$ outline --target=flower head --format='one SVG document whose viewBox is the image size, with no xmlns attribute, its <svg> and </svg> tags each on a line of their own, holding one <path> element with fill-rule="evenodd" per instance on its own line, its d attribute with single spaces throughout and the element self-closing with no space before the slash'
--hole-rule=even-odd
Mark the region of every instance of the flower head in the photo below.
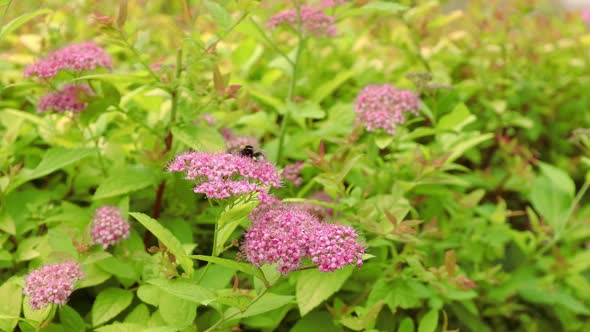
<svg viewBox="0 0 590 332">
<path fill-rule="evenodd" d="M 357 122 L 362 122 L 368 131 L 375 131 L 380 128 L 391 134 L 395 134 L 396 126 L 405 122 L 405 113 L 410 112 L 417 115 L 419 107 L 419 99 L 415 94 L 407 90 L 400 90 L 388 84 L 382 85 L 370 85 L 365 87 L 356 98 L 355 107 L 355 111 L 358 115 Z"/>
<path fill-rule="evenodd" d="M 80 265 L 73 262 L 62 263 L 46 265 L 28 274 L 25 278 L 25 287 L 23 293 L 29 297 L 29 302 L 31 307 L 36 310 L 51 304 L 63 304 L 67 303 L 69 297 L 74 289 L 75 282 L 84 276 Z"/>
<path fill-rule="evenodd" d="M 39 113 L 53 111 L 61 113 L 68 111 L 75 113 L 78 113 L 86 109 L 88 97 L 96 96 L 93 91 L 87 84 L 76 85 L 72 84 L 73 85 L 67 85 L 63 87 L 58 91 L 47 94 L 41 97 L 38 103 L 37 112 Z"/>
<path fill-rule="evenodd" d="M 344 4 L 345 2 L 346 4 L 346 0 L 322 0 L 321 3 L 322 7 L 332 7 Z"/>
<path fill-rule="evenodd" d="M 590 8 L 586 8 L 588 9 L 584 9 L 581 13 L 581 19 L 585 22 L 588 27 L 590 27 Z"/>
<path fill-rule="evenodd" d="M 299 187 L 302 183 L 303 179 L 301 178 L 300 173 L 303 167 L 303 162 L 299 161 L 295 162 L 297 163 L 290 164 L 285 166 L 282 173 L 283 178 L 291 182 L 297 187 Z"/>
<path fill-rule="evenodd" d="M 117 244 L 123 239 L 129 237 L 130 233 L 130 225 L 127 220 L 124 219 L 119 209 L 113 206 L 103 206 L 95 211 L 91 232 L 94 243 L 102 245 L 105 250 L 108 246 Z"/>
<path fill-rule="evenodd" d="M 265 204 L 254 210 L 250 216 L 252 223 L 250 229 L 246 232 L 242 250 L 249 261 L 254 265 L 259 266 L 265 263 L 269 264 L 278 263 L 277 270 L 284 274 L 299 269 L 303 258 L 309 257 L 320 271 L 328 272 L 341 268 L 348 264 L 362 265 L 363 246 L 356 242 L 357 234 L 351 227 L 320 222 L 312 214 L 298 206 Z"/>
<path fill-rule="evenodd" d="M 186 172 L 186 179 L 193 180 L 197 183 L 194 192 L 205 194 L 208 198 L 217 199 L 223 199 L 245 194 L 260 193 L 264 198 L 270 187 L 278 188 L 281 182 L 280 177 L 274 165 L 266 161 L 256 161 L 250 158 L 224 153 L 191 152 L 176 156 L 175 160 L 168 167 L 169 172 Z"/>
<path fill-rule="evenodd" d="M 309 6 L 301 6 L 298 11 L 295 9 L 290 9 L 282 11 L 274 15 L 267 23 L 267 27 L 272 29 L 279 25 L 287 25 L 297 29 L 299 26 L 299 20 L 303 32 L 309 35 L 324 36 L 334 36 L 337 32 L 336 27 L 334 24 L 336 18 L 326 15 L 322 9 Z"/>
<path fill-rule="evenodd" d="M 112 68 L 112 62 L 108 54 L 101 48 L 92 42 L 85 42 L 77 44 L 72 44 L 56 51 L 50 53 L 44 58 L 36 62 L 24 69 L 24 77 L 37 76 L 40 78 L 47 78 L 55 76 L 60 70 L 70 70 L 75 72 L 79 72 L 87 70 L 93 70 L 99 67 Z"/>
</svg>

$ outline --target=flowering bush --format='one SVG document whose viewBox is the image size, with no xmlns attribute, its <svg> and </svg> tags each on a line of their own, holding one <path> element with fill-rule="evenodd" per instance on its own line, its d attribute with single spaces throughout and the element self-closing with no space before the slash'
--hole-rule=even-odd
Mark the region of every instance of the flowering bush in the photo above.
<svg viewBox="0 0 590 332">
<path fill-rule="evenodd" d="M 590 37 L 588 10 L 561 10 L 555 2 L 536 0 L 498 1 L 389 1 L 368 0 L 251 1 L 54 1 L 0 1 L 0 209 L 0 331 L 420 331 L 585 331 L 590 324 L 590 288 L 588 254 L 590 215 L 587 192 L 590 187 Z"/>
</svg>

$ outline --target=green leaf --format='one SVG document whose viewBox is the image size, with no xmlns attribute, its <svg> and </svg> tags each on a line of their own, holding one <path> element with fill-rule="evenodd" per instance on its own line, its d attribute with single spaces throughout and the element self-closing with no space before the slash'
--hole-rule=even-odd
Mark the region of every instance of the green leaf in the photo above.
<svg viewBox="0 0 590 332">
<path fill-rule="evenodd" d="M 210 256 L 200 255 L 193 255 L 195 256 L 190 256 L 191 258 L 209 262 L 221 265 L 230 268 L 234 270 L 243 272 L 247 274 L 255 277 L 266 283 L 268 283 L 265 278 L 265 277 L 259 269 L 248 263 L 236 262 L 238 261 L 223 258 Z"/>
<path fill-rule="evenodd" d="M 346 11 L 343 15 L 343 17 L 348 17 L 368 14 L 383 15 L 394 15 L 399 13 L 408 9 L 408 7 L 398 3 L 393 2 L 379 1 L 371 2 L 360 8 L 356 8 Z"/>
<path fill-rule="evenodd" d="M 158 177 L 152 172 L 147 169 L 126 169 L 128 170 L 117 172 L 112 174 L 99 185 L 93 197 L 94 200 L 98 200 L 118 196 L 125 195 L 132 192 L 137 191 L 155 184 L 158 180 Z"/>
<path fill-rule="evenodd" d="M 547 221 L 553 225 L 560 226 L 567 222 L 566 218 L 574 197 L 575 191 L 575 186 L 573 180 L 563 171 L 551 165 L 543 163 L 538 163 L 542 174 L 535 179 L 530 198 L 532 205 Z"/>
<path fill-rule="evenodd" d="M 476 117 L 472 115 L 467 107 L 464 103 L 459 103 L 452 111 L 441 118 L 437 125 L 437 130 L 450 130 L 459 131 L 468 124 L 476 120 Z"/>
<path fill-rule="evenodd" d="M 312 102 L 319 103 L 329 96 L 339 87 L 345 82 L 351 78 L 357 73 L 358 69 L 350 69 L 343 71 L 339 71 L 334 77 L 329 80 L 325 81 L 321 85 L 314 89 L 314 92 L 311 98 Z"/>
<path fill-rule="evenodd" d="M 12 20 L 1 28 L 0 29 L 0 41 L 9 33 L 13 31 L 26 23 L 36 17 L 42 15 L 47 14 L 53 12 L 48 9 L 41 9 L 36 11 L 35 11 L 19 16 Z"/>
<path fill-rule="evenodd" d="M 164 227 L 156 220 L 142 213 L 135 212 L 129 214 L 136 219 L 149 231 L 168 248 L 168 251 L 174 255 L 186 273 L 190 276 L 193 274 L 193 262 L 186 254 L 180 242 L 169 230 Z"/>
<path fill-rule="evenodd" d="M 169 279 L 152 279 L 147 281 L 148 283 L 157 287 L 161 290 L 167 293 L 192 302 L 199 304 L 207 305 L 217 297 L 212 292 L 207 289 L 195 284 L 193 281 L 181 278 L 171 280 Z"/>
<path fill-rule="evenodd" d="M 133 266 L 129 264 L 129 262 L 124 261 L 124 258 L 114 257 L 109 257 L 96 263 L 100 268 L 109 273 L 113 275 L 121 278 L 128 279 L 135 281 L 138 279 L 138 275 Z"/>
<path fill-rule="evenodd" d="M 126 323 L 144 324 L 149 320 L 150 316 L 149 308 L 146 304 L 140 303 L 142 304 L 137 305 L 126 317 L 124 321 Z M 138 296 L 141 300 L 141 298 L 138 293 Z"/>
<path fill-rule="evenodd" d="M 141 284 L 137 290 L 137 295 L 139 299 L 145 303 L 152 305 L 157 307 L 159 304 L 159 300 L 161 296 L 161 291 L 159 287 L 149 284 Z"/>
<path fill-rule="evenodd" d="M 18 277 L 13 277 L 4 282 L 0 288 L 0 315 L 14 318 L 0 318 L 0 330 L 5 331 L 12 331 L 18 323 L 18 318 L 21 312 L 22 294 L 22 290 L 17 281 Z"/>
<path fill-rule="evenodd" d="M 415 330 L 415 326 L 414 322 L 411 317 L 406 317 L 399 324 L 397 332 L 414 332 Z"/>
<path fill-rule="evenodd" d="M 230 15 L 225 8 L 218 3 L 214 1 L 207 1 L 203 2 L 209 13 L 212 17 L 215 23 L 224 29 L 228 29 L 232 24 L 232 20 Z"/>
<path fill-rule="evenodd" d="M 1 111 L 5 114 L 8 114 L 14 117 L 21 118 L 25 120 L 29 121 L 37 125 L 42 125 L 43 121 L 41 117 L 37 115 L 19 110 L 15 109 L 4 109 Z"/>
<path fill-rule="evenodd" d="M 256 302 L 250 306 L 247 310 L 240 314 L 235 317 L 239 319 L 258 315 L 280 308 L 293 302 L 293 296 L 283 295 L 279 295 L 271 293 L 266 293 Z M 240 310 L 234 308 L 230 308 L 226 313 L 226 315 L 230 315 Z"/>
<path fill-rule="evenodd" d="M 297 279 L 296 290 L 296 296 L 301 316 L 304 316 L 341 288 L 344 283 L 350 276 L 353 270 L 353 266 L 349 266 L 329 273 L 320 271 L 316 269 L 300 271 Z"/>
<path fill-rule="evenodd" d="M 260 90 L 253 87 L 249 85 L 246 85 L 246 88 L 249 94 L 258 99 L 262 102 L 272 107 L 276 110 L 281 113 L 287 108 L 284 102 L 270 94 L 265 91 Z"/>
<path fill-rule="evenodd" d="M 437 328 L 439 315 L 438 310 L 433 309 L 428 312 L 428 313 L 424 315 L 420 321 L 418 328 L 418 332 L 435 332 L 436 328 Z"/>
<path fill-rule="evenodd" d="M 96 298 L 91 310 L 92 320 L 92 326 L 96 327 L 105 323 L 115 317 L 130 305 L 134 297 L 132 292 L 118 288 L 107 288 L 100 292 Z"/>
<path fill-rule="evenodd" d="M 297 322 L 289 332 L 306 332 L 311 331 L 334 332 L 338 332 L 343 330 L 334 324 L 334 319 L 328 312 L 324 311 L 316 311 L 318 312 L 313 312 L 300 319 L 297 320 Z"/>
<path fill-rule="evenodd" d="M 65 306 L 60 307 L 59 312 L 59 318 L 61 323 L 66 331 L 78 332 L 82 332 L 86 331 L 86 325 L 84 321 L 78 312 L 66 304 Z"/>
<path fill-rule="evenodd" d="M 80 160 L 93 153 L 95 149 L 89 148 L 84 148 L 68 149 L 60 147 L 48 149 L 42 159 L 35 169 L 23 169 L 15 178 L 13 182 L 11 182 L 6 190 L 7 192 L 12 190 L 24 183 L 44 176 Z"/>
<path fill-rule="evenodd" d="M 452 147 L 451 152 L 447 159 L 446 158 L 445 164 L 449 164 L 451 163 L 461 156 L 468 150 L 476 146 L 481 143 L 494 137 L 494 134 L 488 133 L 473 137 L 464 139 L 458 141 L 459 143 Z"/>
<path fill-rule="evenodd" d="M 185 125 L 183 126 L 173 127 L 172 132 L 175 138 L 189 147 L 197 151 L 216 152 L 221 152 L 226 150 L 225 141 L 218 131 L 213 128 L 209 127 L 194 125 Z"/>
<path fill-rule="evenodd" d="M 179 328 L 183 328 L 192 324 L 196 317 L 198 304 L 167 293 L 163 293 L 160 299 L 159 306 L 159 310 L 162 317 L 168 325 Z"/>
<path fill-rule="evenodd" d="M 121 323 L 115 322 L 113 324 L 94 329 L 94 332 L 135 332 L 140 331 L 144 332 L 147 331 L 141 324 L 129 323 Z"/>
<path fill-rule="evenodd" d="M 224 251 L 226 241 L 227 241 L 235 230 L 247 217 L 252 210 L 258 203 L 254 201 L 249 201 L 247 202 L 237 204 L 231 207 L 226 207 L 219 217 L 218 223 L 217 238 L 215 252 L 218 255 Z"/>
</svg>

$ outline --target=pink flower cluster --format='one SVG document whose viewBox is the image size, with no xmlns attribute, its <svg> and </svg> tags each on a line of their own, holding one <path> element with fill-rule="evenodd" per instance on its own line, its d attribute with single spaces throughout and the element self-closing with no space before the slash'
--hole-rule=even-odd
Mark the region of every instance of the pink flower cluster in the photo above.
<svg viewBox="0 0 590 332">
<path fill-rule="evenodd" d="M 295 162 L 297 163 L 290 164 L 285 166 L 282 173 L 283 178 L 291 182 L 297 187 L 299 187 L 302 183 L 303 179 L 301 178 L 300 173 L 303 167 L 303 162 L 299 161 Z"/>
<path fill-rule="evenodd" d="M 351 226 L 347 226 L 320 222 L 309 212 L 297 206 L 277 205 L 266 204 L 255 209 L 250 216 L 252 223 L 250 229 L 246 232 L 242 250 L 249 261 L 254 265 L 259 266 L 265 263 L 269 264 L 278 263 L 277 270 L 284 274 L 299 269 L 303 258 L 309 257 L 319 270 L 325 272 L 330 272 L 350 264 L 355 264 L 360 267 L 363 263 L 362 258 L 364 247 L 355 241 L 358 235 Z"/>
<path fill-rule="evenodd" d="M 95 244 L 100 244 L 106 250 L 110 245 L 114 245 L 118 243 L 122 240 L 129 237 L 130 233 L 130 225 L 127 220 L 124 219 L 120 210 L 113 206 L 103 206 L 98 209 L 95 212 L 92 224 L 91 235 Z"/>
<path fill-rule="evenodd" d="M 586 9 L 581 12 L 581 18 L 589 28 L 590 26 L 590 8 Z"/>
<path fill-rule="evenodd" d="M 53 111 L 61 113 L 68 111 L 75 113 L 78 113 L 86 109 L 88 96 L 89 97 L 95 96 L 95 94 L 89 86 L 85 84 L 77 85 L 74 84 L 70 85 L 63 86 L 58 92 L 49 93 L 41 97 L 38 103 L 37 113 L 40 113 L 49 111 Z"/>
<path fill-rule="evenodd" d="M 256 161 L 250 158 L 224 153 L 192 152 L 177 155 L 175 159 L 168 167 L 169 172 L 186 172 L 186 179 L 197 181 L 194 193 L 202 193 L 212 199 L 224 199 L 234 196 L 250 194 L 258 192 L 260 199 L 267 200 L 269 187 L 279 188 L 281 182 L 280 177 L 274 165 L 266 161 Z"/>
<path fill-rule="evenodd" d="M 230 151 L 242 148 L 243 146 L 248 145 L 255 147 L 259 147 L 259 142 L 255 137 L 251 136 L 240 136 L 233 133 L 232 130 L 226 128 L 226 129 L 221 130 L 221 135 L 225 138 L 227 149 Z"/>
<path fill-rule="evenodd" d="M 70 295 L 74 289 L 75 282 L 84 277 L 81 266 L 73 262 L 62 263 L 47 265 L 31 272 L 25 278 L 25 286 L 23 293 L 29 297 L 29 302 L 31 307 L 36 310 L 51 304 L 66 304 Z"/>
<path fill-rule="evenodd" d="M 400 90 L 387 84 L 381 85 L 369 85 L 364 88 L 356 98 L 355 107 L 355 111 L 358 115 L 357 122 L 362 122 L 368 131 L 375 131 L 380 128 L 391 134 L 395 134 L 396 126 L 405 122 L 405 112 L 411 112 L 417 115 L 419 107 L 419 99 L 415 94 L 407 90 Z"/>
<path fill-rule="evenodd" d="M 108 54 L 101 48 L 92 42 L 85 42 L 77 44 L 72 44 L 56 51 L 50 53 L 44 58 L 25 68 L 24 73 L 24 77 L 37 76 L 40 78 L 47 78 L 55 76 L 60 70 L 70 70 L 75 72 L 79 72 L 87 70 L 93 70 L 99 67 L 112 68 L 112 62 Z"/>
<path fill-rule="evenodd" d="M 324 36 L 334 36 L 337 32 L 336 26 L 334 24 L 336 18 L 326 15 L 322 9 L 309 6 L 301 6 L 298 13 L 297 9 L 291 9 L 285 10 L 274 15 L 267 23 L 267 27 L 272 29 L 279 25 L 288 25 L 297 30 L 300 24 L 303 32 L 309 35 Z"/>
<path fill-rule="evenodd" d="M 346 0 L 322 0 L 321 3 L 322 7 L 332 7 L 344 4 L 346 3 Z"/>
</svg>

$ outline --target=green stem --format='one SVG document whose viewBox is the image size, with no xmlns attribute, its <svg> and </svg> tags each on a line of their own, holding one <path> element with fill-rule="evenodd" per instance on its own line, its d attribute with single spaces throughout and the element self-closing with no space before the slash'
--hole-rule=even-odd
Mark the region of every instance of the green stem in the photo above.
<svg viewBox="0 0 590 332">
<path fill-rule="evenodd" d="M 0 26 L 1 28 L 5 19 L 9 9 L 12 3 L 12 0 L 9 0 L 5 7 L 1 18 L 0 19 Z"/>
<path fill-rule="evenodd" d="M 210 332 L 216 330 L 220 325 L 234 317 L 238 315 L 246 310 L 258 301 L 266 294 L 268 290 L 274 286 L 281 279 L 279 278 L 271 285 L 263 289 L 243 310 L 239 310 L 227 316 L 220 318 L 215 324 L 208 328 L 205 332 Z"/>
<path fill-rule="evenodd" d="M 282 159 L 282 154 L 286 130 L 287 123 L 289 122 L 290 113 L 290 109 L 289 105 L 292 101 L 295 92 L 297 77 L 297 69 L 302 51 L 305 46 L 305 40 L 302 33 L 301 22 L 299 10 L 299 7 L 295 7 L 297 8 L 298 24 L 298 43 L 294 61 L 292 63 L 292 69 L 291 82 L 288 93 L 287 100 L 287 105 L 284 116 L 281 123 L 279 140 L 277 152 L 277 156 L 276 163 L 279 164 Z"/>
<path fill-rule="evenodd" d="M 153 71 L 149 65 L 142 60 L 140 55 L 133 45 L 128 41 L 126 35 L 123 30 L 118 30 L 120 34 L 120 37 L 123 42 L 127 47 L 134 55 L 137 59 L 139 63 L 143 66 L 154 79 L 159 82 L 160 81 L 160 77 Z"/>
<path fill-rule="evenodd" d="M 86 128 L 89 132 L 91 136 L 91 140 L 93 141 L 95 150 L 97 155 L 103 176 L 107 177 L 107 173 L 106 166 L 101 154 L 99 144 L 99 137 L 95 136 L 89 125 Z M 80 131 L 81 134 L 84 139 L 84 129 L 78 120 L 75 115 L 74 116 L 73 114 L 72 119 Z"/>
<path fill-rule="evenodd" d="M 254 26 L 266 42 L 280 55 L 292 66 L 296 65 L 295 64 L 290 58 L 288 58 L 290 57 L 277 47 L 275 43 L 273 43 L 264 31 L 252 17 L 251 16 L 250 20 Z"/>
<path fill-rule="evenodd" d="M 587 177 L 583 185 L 576 195 L 569 208 L 565 217 L 559 222 L 557 229 L 553 238 L 540 249 L 537 253 L 537 257 L 540 257 L 542 255 L 561 239 L 568 222 L 573 214 L 575 210 L 576 206 L 578 206 L 581 200 L 590 187 L 590 177 Z"/>
</svg>

